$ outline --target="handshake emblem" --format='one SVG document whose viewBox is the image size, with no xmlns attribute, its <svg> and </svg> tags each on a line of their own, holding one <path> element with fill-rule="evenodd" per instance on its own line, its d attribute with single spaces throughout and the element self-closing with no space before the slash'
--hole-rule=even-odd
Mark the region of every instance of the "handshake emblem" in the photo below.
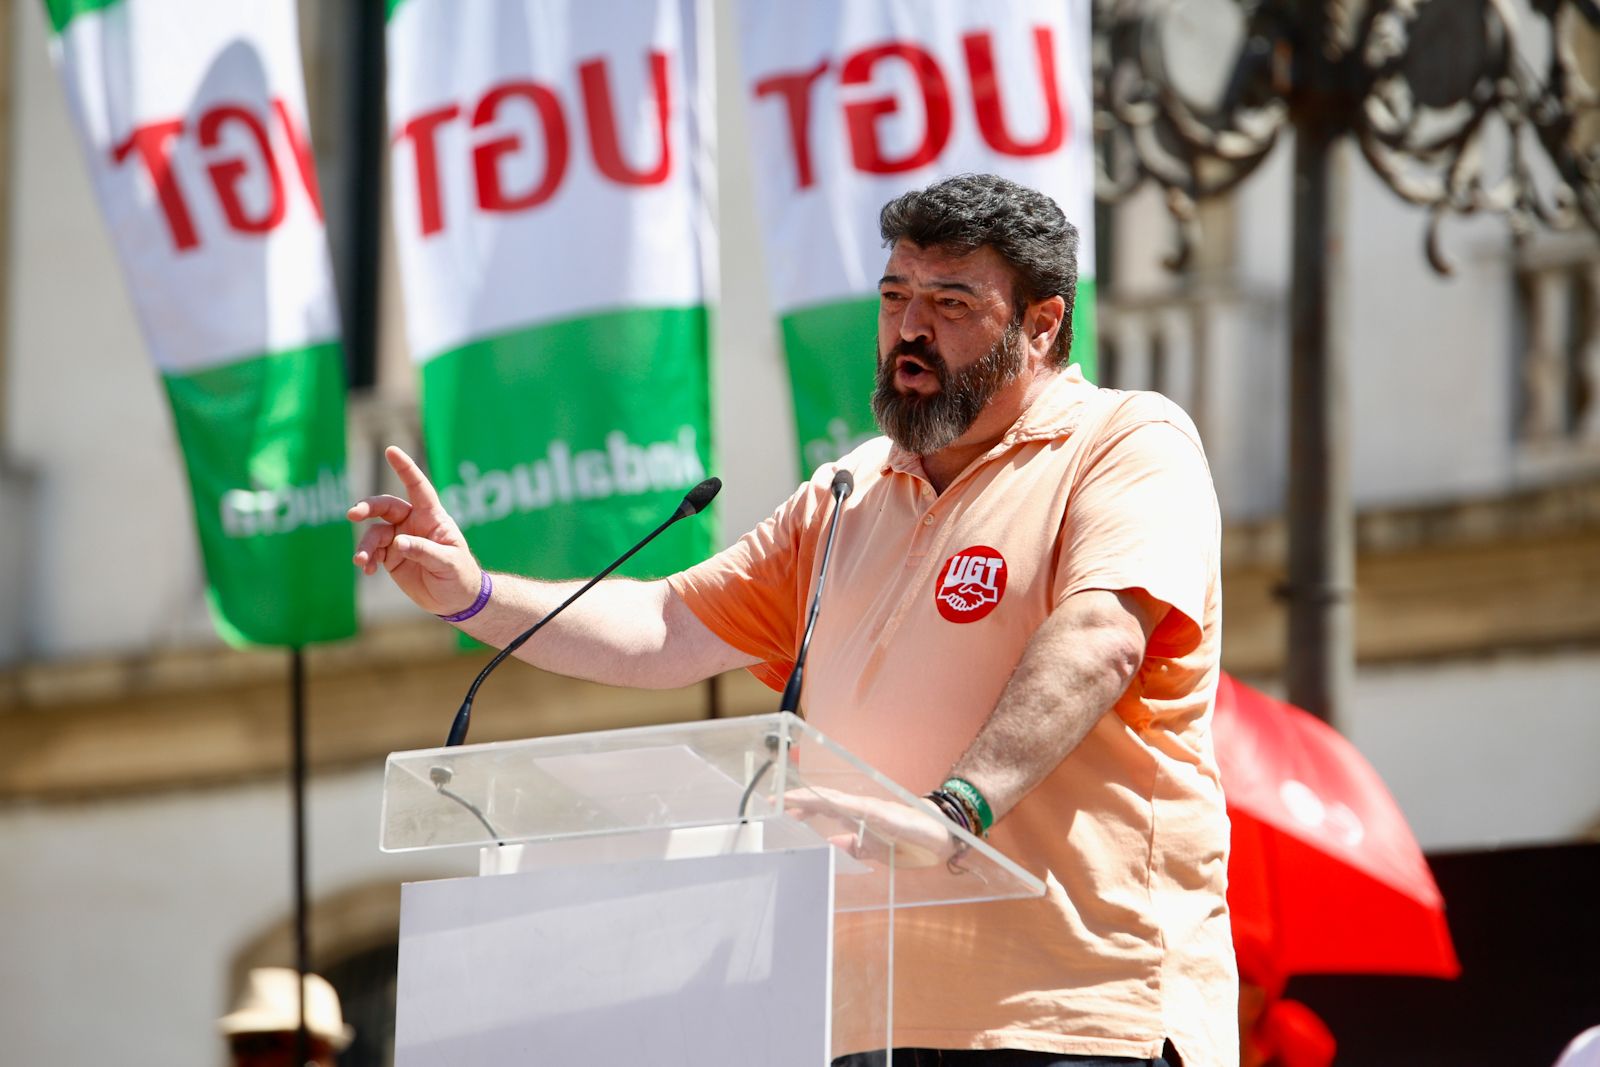
<svg viewBox="0 0 1600 1067">
<path fill-rule="evenodd" d="M 1006 562 L 998 551 L 988 546 L 974 546 L 953 554 L 946 562 L 935 584 L 936 607 L 947 621 L 962 623 L 973 622 L 984 617 L 997 606 L 1004 594 L 1006 579 Z"/>
</svg>

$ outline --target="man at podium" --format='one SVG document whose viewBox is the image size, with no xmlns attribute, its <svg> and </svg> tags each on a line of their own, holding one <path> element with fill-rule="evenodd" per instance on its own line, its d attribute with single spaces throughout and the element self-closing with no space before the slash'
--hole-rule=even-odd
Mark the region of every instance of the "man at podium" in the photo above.
<svg viewBox="0 0 1600 1067">
<path fill-rule="evenodd" d="M 740 666 L 780 689 L 794 662 L 830 519 L 840 511 L 826 594 L 805 677 L 808 720 L 1041 877 L 1044 898 L 915 910 L 896 919 L 895 1062 L 959 1065 L 1158 1064 L 1212 1067 L 1237 1063 L 1236 980 L 1223 890 L 1228 832 L 1209 731 L 1220 647 L 1219 517 L 1209 469 L 1191 420 L 1159 394 L 1097 389 L 1068 360 L 1078 235 L 1051 199 L 993 175 L 962 175 L 892 199 L 879 218 L 888 258 L 879 287 L 877 419 L 884 434 L 820 470 L 757 528 L 716 557 L 660 582 L 603 581 L 517 654 L 545 669 L 615 684 L 676 687 Z M 387 452 L 407 497 L 376 496 L 353 506 L 351 520 L 378 519 L 362 536 L 354 562 L 368 574 L 383 566 L 412 600 L 483 642 L 503 646 L 579 587 L 483 572 L 426 477 L 403 451 Z M 852 475 L 855 492 L 841 502 L 832 489 L 840 469 Z"/>
</svg>

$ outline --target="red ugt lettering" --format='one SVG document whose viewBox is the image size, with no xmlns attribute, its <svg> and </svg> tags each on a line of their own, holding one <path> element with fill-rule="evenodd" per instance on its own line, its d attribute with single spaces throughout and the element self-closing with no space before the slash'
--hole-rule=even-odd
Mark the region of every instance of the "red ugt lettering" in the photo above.
<svg viewBox="0 0 1600 1067">
<path fill-rule="evenodd" d="M 254 110 L 238 103 L 218 104 L 201 113 L 197 127 L 197 144 L 210 157 L 205 169 L 227 225 L 236 232 L 264 236 L 281 225 L 288 211 L 280 167 L 266 121 Z M 156 120 L 133 129 L 125 140 L 111 148 L 111 160 L 118 167 L 135 157 L 155 191 L 170 238 L 176 250 L 183 253 L 199 246 L 202 240 L 194 222 L 185 188 L 173 163 L 174 144 L 186 131 L 183 118 Z M 297 171 L 318 220 L 323 214 L 309 142 L 281 99 L 274 99 L 269 108 L 284 132 Z M 265 206 L 254 215 L 247 209 L 239 186 L 253 173 L 261 174 L 267 193 Z M 217 154 L 229 126 L 241 131 L 254 150 L 230 156 Z"/>
<path fill-rule="evenodd" d="M 851 165 L 863 173 L 886 174 L 914 170 L 937 161 L 951 138 L 954 119 L 948 81 L 933 54 L 911 42 L 890 41 L 861 49 L 846 56 L 839 67 L 840 86 L 870 85 L 888 60 L 905 63 L 913 74 L 922 105 L 922 139 L 909 151 L 895 158 L 884 150 L 883 125 L 901 109 L 896 96 L 886 95 L 842 103 L 842 114 L 849 142 Z M 1046 129 L 1030 143 L 1018 139 L 1008 127 L 996 72 L 992 31 L 965 34 L 962 44 L 977 130 L 986 144 L 998 154 L 1020 157 L 1047 155 L 1062 148 L 1071 124 L 1062 103 L 1052 28 L 1039 25 L 1032 33 L 1041 100 L 1046 110 Z M 832 67 L 826 58 L 816 66 L 805 70 L 774 74 L 754 84 L 756 98 L 777 97 L 785 112 L 798 189 L 805 189 L 816 183 L 810 142 L 812 89 Z"/>
<path fill-rule="evenodd" d="M 531 107 L 543 140 L 543 171 L 537 180 L 521 190 L 508 190 L 505 167 L 525 149 L 524 138 L 515 132 L 475 142 L 470 150 L 477 206 L 483 211 L 505 213 L 532 210 L 556 196 L 570 166 L 571 138 L 562 100 L 554 87 L 522 78 L 490 87 L 472 108 L 470 128 L 476 132 L 494 124 L 509 106 Z M 604 179 L 626 186 L 658 185 L 667 181 L 673 169 L 669 129 L 672 107 L 669 55 L 655 50 L 647 54 L 654 97 L 659 152 L 654 162 L 636 166 L 624 158 L 620 130 L 605 59 L 586 60 L 577 69 L 589 146 L 596 167 Z M 410 143 L 415 168 L 420 234 L 427 238 L 446 226 L 439 149 L 440 130 L 462 114 L 462 106 L 453 103 L 415 116 L 400 125 L 395 144 Z"/>
</svg>

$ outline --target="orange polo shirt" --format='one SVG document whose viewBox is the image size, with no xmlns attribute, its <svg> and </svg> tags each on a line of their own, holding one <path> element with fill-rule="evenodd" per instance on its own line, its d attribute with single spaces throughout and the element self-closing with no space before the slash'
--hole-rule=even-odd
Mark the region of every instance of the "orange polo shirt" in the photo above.
<svg viewBox="0 0 1600 1067">
<path fill-rule="evenodd" d="M 1140 588 L 1170 607 L 1129 690 L 1062 763 L 992 829 L 991 843 L 1047 882 L 1046 896 L 1035 900 L 910 909 L 896 918 L 895 1045 L 951 1048 L 1015 1048 L 1062 1053 L 1155 1057 L 1169 1037 L 1189 1067 L 1237 1064 L 1236 981 L 1224 895 L 1228 828 L 1209 734 L 1220 646 L 1219 517 L 1210 475 L 1194 426 L 1181 410 L 1160 395 L 1097 389 L 1073 367 L 1059 374 L 995 447 L 935 494 L 918 458 L 878 438 L 819 471 L 768 519 L 729 549 L 669 580 L 693 612 L 727 643 L 763 661 L 752 672 L 780 689 L 797 651 L 833 500 L 829 490 L 837 466 L 851 470 L 856 488 L 845 504 L 805 676 L 806 719 L 915 793 L 936 788 L 988 718 L 1031 636 L 1055 607 L 1077 591 Z"/>
</svg>

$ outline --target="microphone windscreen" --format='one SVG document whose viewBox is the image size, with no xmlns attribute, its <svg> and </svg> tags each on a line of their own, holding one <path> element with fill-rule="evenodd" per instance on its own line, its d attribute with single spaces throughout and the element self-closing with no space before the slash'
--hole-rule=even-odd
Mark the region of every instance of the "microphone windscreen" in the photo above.
<svg viewBox="0 0 1600 1067">
<path fill-rule="evenodd" d="M 850 495 L 854 487 L 853 476 L 850 471 L 843 469 L 837 469 L 832 484 L 832 491 L 835 496 L 841 499 Z"/>
<path fill-rule="evenodd" d="M 711 502 L 721 489 L 722 484 L 719 478 L 711 477 L 701 482 L 687 493 L 678 510 L 679 517 L 685 517 L 700 513 Z"/>
</svg>

